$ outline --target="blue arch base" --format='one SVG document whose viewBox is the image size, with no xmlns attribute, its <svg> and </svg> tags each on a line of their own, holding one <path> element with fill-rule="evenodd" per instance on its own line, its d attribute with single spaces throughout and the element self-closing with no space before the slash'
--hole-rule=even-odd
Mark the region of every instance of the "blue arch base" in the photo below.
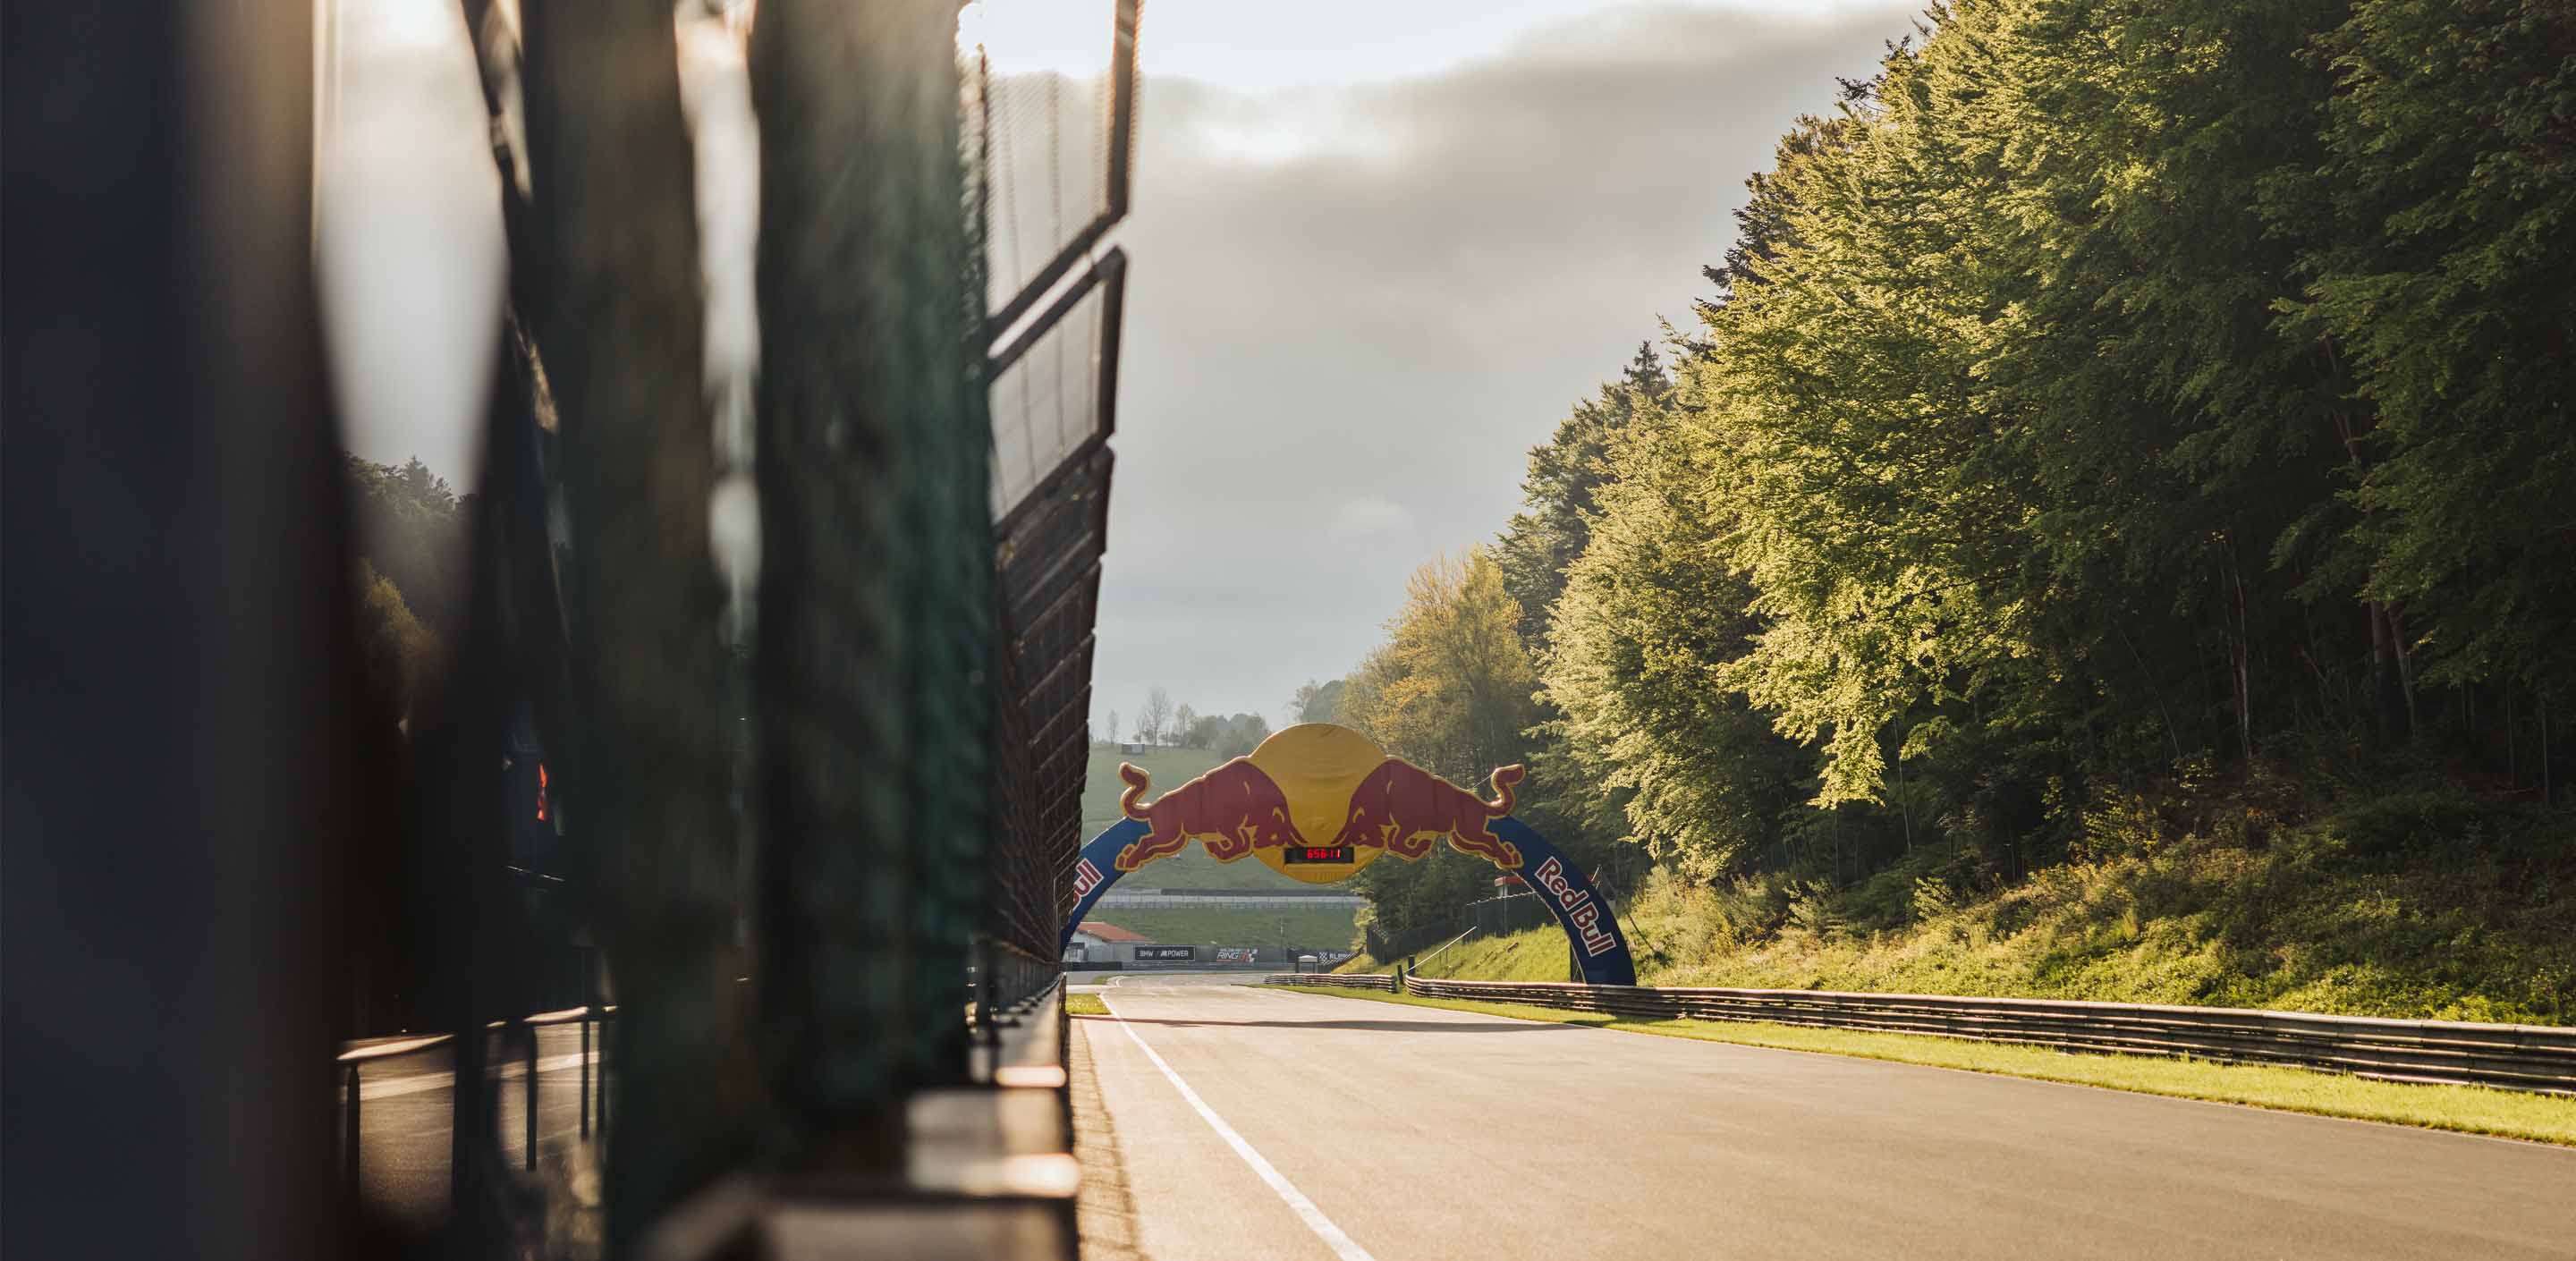
<svg viewBox="0 0 2576 1261">
<path fill-rule="evenodd" d="M 1113 865 L 1119 851 L 1141 839 L 1151 829 L 1147 821 L 1123 819 L 1100 832 L 1082 847 L 1075 871 L 1076 904 L 1060 933 L 1059 955 L 1070 945 L 1073 934 L 1106 891 L 1123 873 Z"/>
<path fill-rule="evenodd" d="M 1537 832 L 1515 818 L 1505 816 L 1491 820 L 1493 834 L 1519 848 L 1523 862 L 1513 873 L 1521 877 L 1556 917 L 1572 945 L 1574 958 L 1586 984 L 1632 986 L 1636 984 L 1635 962 L 1609 902 L 1599 896 L 1586 875 Z"/>
<path fill-rule="evenodd" d="M 1493 833 L 1520 850 L 1521 865 L 1502 869 L 1521 877 L 1554 915 L 1566 933 L 1585 983 L 1595 985 L 1635 985 L 1634 959 L 1609 903 L 1600 897 L 1586 875 L 1541 835 L 1513 817 L 1491 819 Z M 1113 864 L 1118 853 L 1150 831 L 1145 821 L 1124 818 L 1084 844 L 1075 871 L 1076 903 L 1060 934 L 1060 953 L 1109 887 L 1123 874 Z"/>
</svg>

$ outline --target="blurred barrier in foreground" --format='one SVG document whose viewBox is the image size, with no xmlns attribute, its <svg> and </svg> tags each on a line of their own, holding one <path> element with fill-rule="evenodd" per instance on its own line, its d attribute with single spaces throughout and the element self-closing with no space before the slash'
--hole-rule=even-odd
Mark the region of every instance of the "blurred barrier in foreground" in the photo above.
<svg viewBox="0 0 2576 1261">
<path fill-rule="evenodd" d="M 1625 1018 L 1760 1021 L 1823 1028 L 1859 1029 L 2043 1046 L 2066 1051 L 2185 1057 L 2231 1063 L 2287 1065 L 2399 1082 L 2455 1084 L 2576 1095 L 2576 1028 L 2354 1017 L 2260 1010 L 2029 999 L 1700 987 L 1660 987 L 1428 980 L 1416 977 L 1404 980 L 1404 992 L 1418 996 L 1527 1004 L 1557 1009 L 1600 1012 Z M 1273 975 L 1268 984 L 1394 990 L 1393 976 Z"/>
</svg>

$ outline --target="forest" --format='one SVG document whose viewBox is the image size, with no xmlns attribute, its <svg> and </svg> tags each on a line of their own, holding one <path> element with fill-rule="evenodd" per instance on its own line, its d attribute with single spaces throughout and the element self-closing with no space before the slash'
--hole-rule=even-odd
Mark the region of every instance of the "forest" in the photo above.
<svg viewBox="0 0 2576 1261">
<path fill-rule="evenodd" d="M 344 454 L 344 473 L 359 542 L 359 640 L 370 685 L 389 700 L 392 713 L 407 717 L 415 699 L 431 691 L 464 618 L 466 532 L 472 496 L 462 497 L 415 456 L 399 467 Z"/>
<path fill-rule="evenodd" d="M 1423 568 L 1379 647 L 1342 682 L 1335 715 L 1462 784 L 1507 761 L 1531 766 L 1522 813 L 1629 893 L 1678 915 L 1699 945 L 1662 950 L 1666 974 L 1732 958 L 1860 954 L 1929 925 L 2003 939 L 2030 927 L 2032 888 L 2091 881 L 2069 950 L 2126 950 L 2169 929 L 2184 974 L 2128 987 L 2074 981 L 2066 957 L 1963 985 L 2188 1001 L 2280 1000 L 2401 1014 L 2470 1010 L 2563 1020 L 2576 971 L 2576 829 L 2568 809 L 2576 637 L 2576 9 L 2537 0 L 1965 0 L 1933 7 L 1869 78 L 1828 85 L 1747 183 L 1733 247 L 1705 271 L 1691 326 L 1666 329 L 1530 454 L 1523 507 L 1491 543 Z M 1379 943 L 1404 948 L 1441 934 L 1493 873 L 1452 856 L 1363 872 Z"/>
</svg>

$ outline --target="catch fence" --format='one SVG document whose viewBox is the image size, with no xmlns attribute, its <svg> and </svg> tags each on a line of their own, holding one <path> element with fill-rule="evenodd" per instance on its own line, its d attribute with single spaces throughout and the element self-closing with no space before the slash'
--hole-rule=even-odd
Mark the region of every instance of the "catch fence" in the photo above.
<svg viewBox="0 0 2576 1261">
<path fill-rule="evenodd" d="M 2576 1028 L 2342 1016 L 2277 1011 L 2036 999 L 1702 987 L 1589 986 L 1580 984 L 1458 981 L 1407 977 L 1402 991 L 1416 996 L 1513 1003 L 1642 1019 L 1760 1021 L 1808 1027 L 1869 1030 L 2041 1046 L 2066 1051 L 2192 1058 L 2227 1063 L 2286 1065 L 2389 1081 L 2450 1084 L 2576 1095 Z M 1394 976 L 1271 976 L 1269 983 L 1395 991 Z"/>
</svg>

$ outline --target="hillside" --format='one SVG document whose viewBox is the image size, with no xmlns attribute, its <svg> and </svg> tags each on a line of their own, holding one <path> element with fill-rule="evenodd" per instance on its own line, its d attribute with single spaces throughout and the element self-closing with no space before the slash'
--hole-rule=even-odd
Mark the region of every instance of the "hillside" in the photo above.
<svg viewBox="0 0 2576 1261">
<path fill-rule="evenodd" d="M 2100 837 L 2104 853 L 1986 892 L 1956 892 L 1939 873 L 1958 856 L 1935 848 L 1852 889 L 1829 895 L 1740 881 L 1698 888 L 1659 874 L 1624 911 L 1644 983 L 1911 992 L 2259 1007 L 2360 1015 L 2552 1024 L 2576 1023 L 2576 826 L 2440 790 L 2393 792 L 2302 825 Z M 1564 979 L 1563 934 L 1545 929 L 1460 946 L 1425 969 L 1426 974 L 1475 979 Z M 1345 970 L 1379 970 L 1380 962 L 1361 958 Z"/>
<path fill-rule="evenodd" d="M 1148 908 L 1112 907 L 1095 910 L 1090 918 L 1134 931 L 1157 943 L 1227 946 L 1290 946 L 1301 949 L 1350 949 L 1356 935 L 1356 908 L 1344 905 L 1291 907 L 1271 911 L 1204 907 Z"/>
</svg>

